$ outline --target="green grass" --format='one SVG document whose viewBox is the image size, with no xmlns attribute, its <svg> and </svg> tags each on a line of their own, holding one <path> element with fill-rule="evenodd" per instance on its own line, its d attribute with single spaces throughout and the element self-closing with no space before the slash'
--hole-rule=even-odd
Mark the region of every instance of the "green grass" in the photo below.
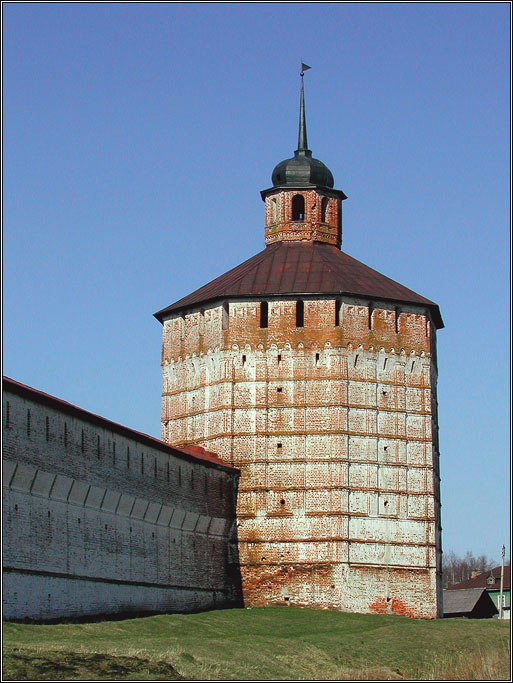
<svg viewBox="0 0 513 683">
<path fill-rule="evenodd" d="M 358 615 L 331 611 L 276 607 L 254 609 L 224 610 L 185 615 L 164 615 L 119 621 L 48 625 L 4 624 L 4 680 L 254 680 L 509 680 L 509 623 L 493 620 L 450 620 L 424 621 L 384 615 Z"/>
</svg>

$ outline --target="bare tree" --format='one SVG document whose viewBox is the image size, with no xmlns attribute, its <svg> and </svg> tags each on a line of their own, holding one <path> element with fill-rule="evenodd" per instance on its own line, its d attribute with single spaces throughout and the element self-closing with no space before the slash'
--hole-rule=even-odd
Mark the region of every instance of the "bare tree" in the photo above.
<svg viewBox="0 0 513 683">
<path fill-rule="evenodd" d="M 467 551 L 463 557 L 458 556 L 453 550 L 443 553 L 443 585 L 445 589 L 449 585 L 472 578 L 474 572 L 482 573 L 494 567 L 498 564 L 493 558 L 489 559 L 483 554 L 475 557 L 471 551 Z"/>
</svg>

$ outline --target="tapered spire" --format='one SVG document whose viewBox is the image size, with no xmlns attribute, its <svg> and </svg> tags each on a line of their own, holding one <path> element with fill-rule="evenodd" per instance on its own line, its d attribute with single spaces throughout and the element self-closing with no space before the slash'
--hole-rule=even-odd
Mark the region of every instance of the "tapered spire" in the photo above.
<svg viewBox="0 0 513 683">
<path fill-rule="evenodd" d="M 304 71 L 311 68 L 302 62 L 301 67 L 301 74 L 300 72 L 301 82 L 300 107 L 299 127 L 298 142 L 298 147 L 297 152 L 304 155 L 308 150 L 307 134 L 304 95 L 304 84 L 303 79 L 304 75 Z"/>
</svg>

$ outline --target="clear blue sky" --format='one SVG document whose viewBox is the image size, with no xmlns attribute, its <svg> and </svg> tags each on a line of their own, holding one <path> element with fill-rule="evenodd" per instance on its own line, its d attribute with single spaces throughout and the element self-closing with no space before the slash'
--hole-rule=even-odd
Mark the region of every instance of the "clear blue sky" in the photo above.
<svg viewBox="0 0 513 683">
<path fill-rule="evenodd" d="M 160 325 L 151 315 L 262 249 L 264 213 L 259 191 L 269 187 L 272 167 L 296 149 L 300 59 L 313 66 L 305 77 L 309 147 L 333 171 L 335 186 L 345 192 L 342 250 L 439 304 L 446 326 L 439 334 L 439 391 L 444 549 L 462 553 L 467 549 L 499 558 L 501 544 L 509 542 L 509 3 L 337 4 L 24 4 L 4 3 L 4 374 L 142 432 L 160 437 Z"/>
</svg>

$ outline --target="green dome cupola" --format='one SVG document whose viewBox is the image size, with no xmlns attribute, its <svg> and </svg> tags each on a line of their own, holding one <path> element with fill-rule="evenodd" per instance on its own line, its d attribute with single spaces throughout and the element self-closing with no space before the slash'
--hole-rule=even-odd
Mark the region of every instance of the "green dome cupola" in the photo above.
<svg viewBox="0 0 513 683">
<path fill-rule="evenodd" d="M 293 157 L 277 164 L 272 173 L 272 187 L 262 191 L 261 195 L 266 205 L 265 234 L 266 244 L 288 241 L 321 242 L 330 244 L 340 247 L 342 238 L 342 202 L 347 196 L 340 190 L 334 189 L 334 181 L 332 173 L 323 162 L 312 157 L 312 152 L 308 148 L 306 123 L 303 73 L 308 67 L 302 63 L 298 147 Z"/>
</svg>

